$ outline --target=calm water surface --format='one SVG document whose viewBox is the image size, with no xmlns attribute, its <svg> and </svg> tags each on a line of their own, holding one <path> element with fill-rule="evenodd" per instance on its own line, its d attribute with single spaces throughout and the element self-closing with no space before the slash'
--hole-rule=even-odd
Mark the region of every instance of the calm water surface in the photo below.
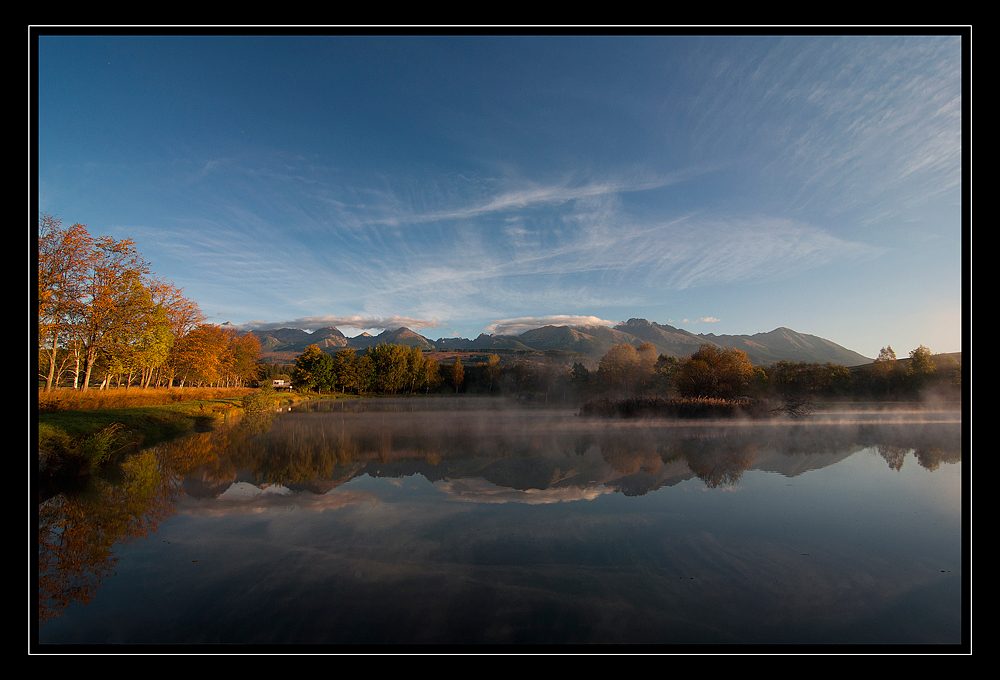
<svg viewBox="0 0 1000 680">
<path fill-rule="evenodd" d="M 53 495 L 39 503 L 39 643 L 47 644 L 481 644 L 956 645 L 963 641 L 962 415 L 956 411 L 826 409 L 804 421 L 769 424 L 638 422 L 581 419 L 571 410 L 517 408 L 495 400 L 416 399 L 313 402 L 280 414 L 252 417 L 141 452 L 79 493 Z"/>
</svg>

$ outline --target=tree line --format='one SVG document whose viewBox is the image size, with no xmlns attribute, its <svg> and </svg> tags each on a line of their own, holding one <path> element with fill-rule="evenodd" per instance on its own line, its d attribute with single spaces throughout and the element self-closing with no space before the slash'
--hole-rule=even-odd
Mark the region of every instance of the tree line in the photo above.
<svg viewBox="0 0 1000 680">
<path fill-rule="evenodd" d="M 731 399 L 745 396 L 808 395 L 891 398 L 911 396 L 929 387 L 955 390 L 961 388 L 961 364 L 950 355 L 934 355 L 923 345 L 912 351 L 908 360 L 898 360 L 891 347 L 884 348 L 871 367 L 850 369 L 834 364 L 779 361 L 768 367 L 753 366 L 744 352 L 706 344 L 686 358 L 658 354 L 652 343 L 614 345 L 594 367 L 553 356 L 538 362 L 520 354 L 486 353 L 464 366 L 460 357 L 445 363 L 424 355 L 418 347 L 384 344 L 360 352 L 348 348 L 329 355 L 313 344 L 297 359 L 290 376 L 295 387 L 310 391 L 361 394 L 431 393 L 441 391 L 508 395 L 519 399 L 564 402 L 604 397 L 672 396 Z M 260 361 L 260 344 L 256 336 L 206 323 L 204 313 L 172 283 L 155 277 L 132 240 L 92 236 L 83 224 L 64 227 L 58 217 L 42 214 L 38 221 L 38 379 L 47 391 L 64 384 L 86 391 L 95 380 L 102 386 L 249 386 L 274 372 Z"/>
<path fill-rule="evenodd" d="M 354 349 L 342 349 L 333 354 L 322 352 L 318 345 L 310 345 L 297 359 L 291 371 L 291 382 L 295 388 L 308 391 L 361 395 L 370 394 L 430 393 L 446 382 L 457 389 L 464 381 L 464 370 L 459 359 L 444 372 L 441 363 L 430 357 L 425 357 L 419 347 L 383 343 L 359 353 Z"/>
<path fill-rule="evenodd" d="M 45 214 L 38 219 L 37 273 L 38 325 L 38 377 L 46 392 L 64 384 L 86 391 L 96 379 L 102 388 L 110 386 L 246 386 L 256 381 L 261 346 L 257 338 L 207 323 L 197 304 L 183 296 L 183 291 L 170 282 L 155 277 L 132 240 L 90 235 L 86 226 L 78 223 L 66 228 L 57 217 Z"/>
<path fill-rule="evenodd" d="M 575 381 L 591 396 L 671 396 L 719 399 L 786 397 L 871 398 L 909 398 L 929 389 L 957 393 L 961 387 L 961 362 L 951 355 L 933 355 L 923 344 L 911 352 L 908 360 L 897 360 L 891 347 L 884 348 L 872 365 L 851 368 L 833 363 L 779 361 L 767 366 L 754 366 L 744 351 L 705 344 L 688 357 L 655 356 L 655 349 L 648 343 L 637 348 L 622 344 L 614 347 L 600 361 L 595 374 L 580 366 L 574 366 Z"/>
<path fill-rule="evenodd" d="M 622 399 L 640 396 L 728 399 L 786 397 L 871 398 L 907 398 L 929 388 L 957 391 L 961 386 L 961 364 L 951 355 L 932 355 L 924 345 L 912 351 L 909 360 L 897 360 L 888 347 L 871 366 L 850 368 L 833 363 L 779 361 L 769 366 L 754 366 L 743 351 L 706 344 L 690 356 L 680 358 L 658 353 L 651 343 L 635 346 L 620 343 L 611 348 L 594 366 L 548 357 L 538 362 L 522 357 L 492 353 L 470 353 L 451 362 L 440 362 L 415 347 L 385 344 L 362 351 L 343 349 L 333 354 L 325 353 L 316 345 L 309 346 L 289 372 L 293 386 L 309 391 L 356 394 L 397 394 L 461 392 L 471 394 L 499 394 L 527 401 L 567 403 L 602 398 Z"/>
</svg>

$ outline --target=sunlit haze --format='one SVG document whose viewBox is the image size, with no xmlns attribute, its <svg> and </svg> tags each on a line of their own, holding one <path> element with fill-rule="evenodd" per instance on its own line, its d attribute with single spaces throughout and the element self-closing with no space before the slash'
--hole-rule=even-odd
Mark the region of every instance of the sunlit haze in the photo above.
<svg viewBox="0 0 1000 680">
<path fill-rule="evenodd" d="M 889 344 L 901 358 L 922 343 L 936 353 L 963 349 L 963 38 L 957 30 L 939 35 L 831 36 L 669 36 L 57 35 L 41 31 L 37 63 L 37 195 L 39 212 L 87 225 L 92 234 L 133 239 L 155 275 L 175 283 L 214 322 L 253 328 L 337 326 L 347 335 L 405 326 L 431 339 L 517 333 L 546 324 L 613 325 L 634 316 L 700 333 L 751 334 L 782 327 L 825 338 L 871 358 Z"/>
</svg>

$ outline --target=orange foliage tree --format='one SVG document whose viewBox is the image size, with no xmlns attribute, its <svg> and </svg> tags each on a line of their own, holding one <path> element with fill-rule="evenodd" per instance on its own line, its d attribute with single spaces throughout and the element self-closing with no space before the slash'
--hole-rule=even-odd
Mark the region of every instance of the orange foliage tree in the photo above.
<svg viewBox="0 0 1000 680">
<path fill-rule="evenodd" d="M 57 367 L 60 349 L 73 343 L 77 321 L 80 317 L 85 303 L 84 280 L 92 265 L 94 256 L 94 242 L 84 225 L 76 224 L 66 229 L 61 228 L 61 221 L 51 215 L 43 215 L 39 218 L 38 229 L 37 276 L 38 294 L 38 331 L 40 347 L 39 366 L 44 372 L 46 390 L 51 390 L 57 381 L 59 371 Z"/>
<path fill-rule="evenodd" d="M 686 397 L 732 398 L 744 395 L 748 389 L 754 373 L 754 367 L 745 353 L 740 350 L 723 348 L 705 344 L 696 352 L 681 362 L 674 379 L 680 394 Z"/>
<path fill-rule="evenodd" d="M 132 240 L 90 236 L 85 224 L 64 228 L 57 217 L 42 214 L 38 221 L 38 288 L 39 376 L 48 392 L 58 385 L 68 363 L 73 365 L 74 385 L 86 390 L 99 365 L 105 374 L 103 388 L 113 377 L 127 385 L 172 384 L 175 378 L 199 384 L 244 386 L 255 378 L 260 349 L 258 338 L 204 323 L 204 316 L 196 303 L 186 298 L 174 284 L 150 276 L 149 267 Z"/>
</svg>

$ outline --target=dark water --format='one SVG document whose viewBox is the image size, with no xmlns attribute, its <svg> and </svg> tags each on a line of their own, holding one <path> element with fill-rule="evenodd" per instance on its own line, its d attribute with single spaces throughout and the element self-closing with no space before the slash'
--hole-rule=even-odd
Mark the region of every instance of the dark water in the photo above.
<svg viewBox="0 0 1000 680">
<path fill-rule="evenodd" d="M 362 644 L 925 645 L 946 650 L 963 642 L 963 491 L 961 413 L 944 410 L 875 412 L 829 409 L 802 421 L 766 425 L 585 420 L 568 410 L 531 410 L 480 399 L 315 402 L 281 414 L 254 417 L 144 451 L 78 493 L 55 495 L 39 504 L 39 644 L 54 644 Z"/>
</svg>

